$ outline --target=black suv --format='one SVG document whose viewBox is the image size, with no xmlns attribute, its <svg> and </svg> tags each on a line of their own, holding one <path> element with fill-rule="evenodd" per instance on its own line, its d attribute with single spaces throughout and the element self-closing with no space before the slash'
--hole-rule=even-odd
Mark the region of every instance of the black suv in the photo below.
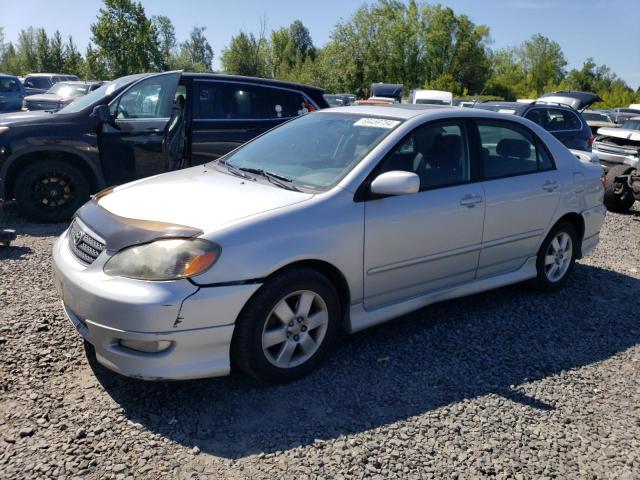
<svg viewBox="0 0 640 480">
<path fill-rule="evenodd" d="M 564 144 L 568 148 L 586 151 L 591 151 L 591 146 L 594 138 L 589 126 L 582 116 L 580 112 L 597 101 L 602 100 L 596 95 L 589 92 L 569 92 L 561 91 L 544 95 L 534 102 L 530 103 L 508 102 L 499 102 L 493 101 L 474 104 L 474 108 L 478 108 L 503 113 L 512 114 L 524 117 L 538 124 L 548 131 Z"/>
<path fill-rule="evenodd" d="M 124 76 L 106 84 L 55 113 L 34 112 L 0 115 L 0 199 L 15 199 L 21 212 L 34 219 L 49 222 L 66 220 L 87 200 L 90 194 L 110 186 L 177 169 L 201 164 L 216 159 L 265 131 L 301 114 L 329 106 L 323 97 L 324 90 L 306 85 L 250 77 L 176 72 Z"/>
</svg>

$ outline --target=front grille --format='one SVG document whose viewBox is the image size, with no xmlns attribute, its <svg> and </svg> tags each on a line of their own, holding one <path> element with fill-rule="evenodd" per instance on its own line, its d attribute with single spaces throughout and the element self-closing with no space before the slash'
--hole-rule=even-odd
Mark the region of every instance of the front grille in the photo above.
<svg viewBox="0 0 640 480">
<path fill-rule="evenodd" d="M 74 220 L 71 225 L 68 236 L 69 247 L 74 256 L 84 263 L 91 264 L 100 254 L 105 248 L 105 244 L 101 242 L 92 236 L 81 226 L 77 220 Z"/>
</svg>

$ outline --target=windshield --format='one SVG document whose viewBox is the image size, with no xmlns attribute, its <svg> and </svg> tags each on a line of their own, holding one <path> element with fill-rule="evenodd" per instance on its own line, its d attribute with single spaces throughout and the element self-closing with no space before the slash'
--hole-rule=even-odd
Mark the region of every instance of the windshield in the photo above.
<svg viewBox="0 0 640 480">
<path fill-rule="evenodd" d="M 88 85 L 84 84 L 72 84 L 61 82 L 56 84 L 49 89 L 47 93 L 56 94 L 62 97 L 68 97 L 81 96 L 86 94 L 88 89 Z"/>
<path fill-rule="evenodd" d="M 585 120 L 592 121 L 596 121 L 609 122 L 609 120 L 607 116 L 603 114 L 598 113 L 586 112 L 582 112 L 582 115 Z"/>
<path fill-rule="evenodd" d="M 624 122 L 621 126 L 622 129 L 635 130 L 640 130 L 640 119 L 631 119 L 633 120 L 628 120 Z"/>
<path fill-rule="evenodd" d="M 321 112 L 306 115 L 286 123 L 227 155 L 223 160 L 227 165 L 240 169 L 262 170 L 292 181 L 296 186 L 316 190 L 325 190 L 335 185 L 365 157 L 378 143 L 400 124 L 402 120 L 352 114 L 330 113 Z"/>
<path fill-rule="evenodd" d="M 130 83 L 132 83 L 136 80 L 143 77 L 144 75 L 139 74 L 122 77 L 110 82 L 104 84 L 99 88 L 75 101 L 57 112 L 57 114 L 77 113 L 97 102 L 103 98 L 111 95 L 115 91 L 120 89 Z"/>
</svg>

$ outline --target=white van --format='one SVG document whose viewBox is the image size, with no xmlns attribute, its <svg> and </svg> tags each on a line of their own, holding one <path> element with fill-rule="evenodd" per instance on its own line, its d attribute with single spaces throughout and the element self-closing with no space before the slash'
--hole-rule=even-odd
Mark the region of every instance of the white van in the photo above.
<svg viewBox="0 0 640 480">
<path fill-rule="evenodd" d="M 435 90 L 412 90 L 409 96 L 408 103 L 415 104 L 445 105 L 452 106 L 453 96 L 451 92 Z"/>
</svg>

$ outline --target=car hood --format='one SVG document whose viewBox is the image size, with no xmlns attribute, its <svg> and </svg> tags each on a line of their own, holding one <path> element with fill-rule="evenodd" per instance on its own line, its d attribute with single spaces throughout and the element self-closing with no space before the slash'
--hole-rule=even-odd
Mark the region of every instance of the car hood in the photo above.
<svg viewBox="0 0 640 480">
<path fill-rule="evenodd" d="M 640 130 L 634 130 L 611 127 L 602 127 L 604 128 L 599 128 L 597 133 L 599 138 L 604 136 L 605 137 L 614 137 L 634 141 L 640 141 Z"/>
<path fill-rule="evenodd" d="M 536 101 L 543 102 L 556 103 L 568 105 L 577 110 L 584 110 L 594 103 L 602 100 L 598 95 L 590 92 L 573 92 L 561 91 L 543 95 Z"/>
<path fill-rule="evenodd" d="M 50 121 L 52 118 L 52 114 L 42 110 L 38 111 L 16 112 L 11 113 L 0 114 L 0 126 L 10 126 L 22 124 L 30 124 Z"/>
<path fill-rule="evenodd" d="M 185 226 L 199 229 L 206 233 L 211 232 L 237 221 L 256 215 L 305 201 L 313 197 L 313 194 L 291 191 L 272 185 L 246 179 L 218 171 L 215 167 L 209 168 L 203 165 L 144 179 L 117 187 L 110 193 L 97 199 L 99 206 L 120 217 Z"/>
<path fill-rule="evenodd" d="M 39 94 L 27 96 L 25 97 L 25 101 L 36 102 L 61 102 L 65 99 L 59 95 L 55 94 L 50 94 L 46 93 L 44 94 Z"/>
</svg>

